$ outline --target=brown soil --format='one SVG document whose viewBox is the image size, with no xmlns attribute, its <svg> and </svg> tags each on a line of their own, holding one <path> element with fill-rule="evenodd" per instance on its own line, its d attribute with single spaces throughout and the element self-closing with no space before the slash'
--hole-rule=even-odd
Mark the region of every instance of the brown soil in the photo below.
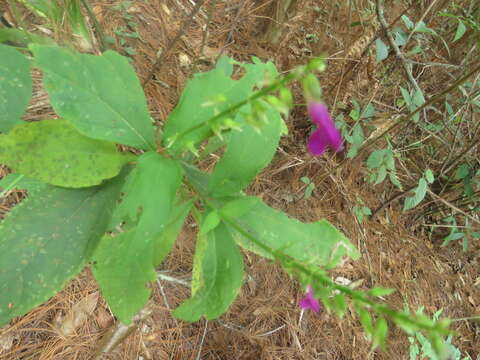
<svg viewBox="0 0 480 360">
<path fill-rule="evenodd" d="M 480 313 L 479 244 L 472 243 L 469 251 L 464 253 L 458 245 L 443 247 L 430 241 L 426 233 L 394 202 L 376 218 L 359 225 L 352 211 L 358 196 L 373 210 L 394 193 L 394 189 L 385 185 L 374 186 L 366 182 L 366 173 L 359 158 L 348 162 L 340 169 L 332 171 L 339 159 L 330 154 L 316 159 L 307 153 L 304 142 L 311 126 L 303 107 L 297 107 L 287 121 L 290 132 L 283 140 L 272 165 L 262 173 L 248 191 L 261 197 L 268 203 L 306 222 L 326 218 L 343 231 L 362 252 L 362 258 L 337 269 L 332 273 L 333 278 L 341 276 L 359 283 L 359 288 L 388 287 L 398 290 L 385 301 L 399 310 L 407 306 L 416 311 L 422 304 L 430 315 L 442 308 L 444 317 L 465 318 Z M 150 308 L 154 311 L 123 342 L 103 359 L 408 359 L 409 342 L 406 335 L 391 324 L 387 351 L 372 350 L 357 319 L 350 312 L 342 320 L 324 311 L 318 315 L 307 311 L 301 320 L 297 304 L 304 291 L 277 266 L 250 254 L 245 254 L 248 275 L 240 295 L 230 310 L 218 320 L 191 324 L 175 320 L 169 312 L 190 294 L 187 287 L 169 282 L 154 283 Z M 275 47 L 262 40 L 276 1 L 263 0 L 217 1 L 209 8 L 208 2 L 187 28 L 145 90 L 154 119 L 162 123 L 175 104 L 187 80 L 194 72 L 210 68 L 221 52 L 238 60 L 247 60 L 253 55 L 275 63 L 280 71 L 285 71 L 323 52 L 330 54 L 329 67 L 321 76 L 325 100 L 336 113 L 342 112 L 334 105 L 353 97 L 365 104 L 372 98 L 388 104 L 398 95 L 398 81 L 405 81 L 399 64 L 395 65 L 389 79 L 381 83 L 372 54 L 359 58 L 365 45 L 373 38 L 376 30 L 366 14 L 361 19 L 359 9 L 368 9 L 368 1 L 332 1 L 298 0 L 292 16 L 286 20 L 279 43 Z M 114 318 L 101 298 L 89 318 L 70 335 L 64 337 L 58 329 L 62 320 L 82 298 L 99 291 L 90 272 L 87 268 L 59 294 L 46 303 L 15 321 L 1 333 L 2 340 L 10 336 L 11 344 L 0 348 L 0 359 L 93 359 L 102 337 L 114 326 Z M 165 49 L 176 34 L 195 1 L 182 0 L 148 1 L 133 0 L 127 10 L 137 24 L 141 40 L 131 39 L 127 42 L 138 52 L 133 58 L 140 79 L 145 79 L 160 49 Z M 188 279 L 195 237 L 191 227 L 186 226 L 173 251 L 161 269 L 178 278 Z M 453 343 L 474 360 L 480 355 L 480 327 L 473 321 L 455 321 L 452 327 L 457 333 Z M 94 1 L 94 11 L 107 34 L 111 35 L 119 25 L 127 26 L 122 13 L 114 9 L 117 0 Z M 52 113 L 39 86 L 26 118 L 38 119 Z M 422 75 L 433 94 L 439 92 L 447 79 L 432 72 Z M 310 199 L 300 198 L 305 186 L 300 180 L 305 175 L 316 181 L 316 189 Z M 407 8 L 400 2 L 388 5 L 388 20 L 392 21 Z M 203 27 L 208 17 L 212 17 L 202 55 Z M 423 8 L 418 5 L 407 12 L 412 19 L 418 19 Z M 2 207 L 3 212 L 20 199 L 13 193 Z M 380 127 L 389 122 L 388 108 L 384 116 L 379 116 Z M 357 65 L 347 76 L 344 72 L 352 65 Z M 296 101 L 303 102 L 298 87 Z M 360 26 L 350 27 L 351 23 L 362 20 Z"/>
</svg>

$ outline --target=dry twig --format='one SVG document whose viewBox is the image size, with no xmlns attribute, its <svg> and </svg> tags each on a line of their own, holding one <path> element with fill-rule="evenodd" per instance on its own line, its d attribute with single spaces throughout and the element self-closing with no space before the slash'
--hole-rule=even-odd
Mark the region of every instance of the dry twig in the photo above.
<svg viewBox="0 0 480 360">
<path fill-rule="evenodd" d="M 191 12 L 181 25 L 176 35 L 172 41 L 168 44 L 167 48 L 163 51 L 161 53 L 157 58 L 150 71 L 145 78 L 142 83 L 142 87 L 145 87 L 153 77 L 155 73 L 159 71 L 163 65 L 166 57 L 173 48 L 178 41 L 185 33 L 187 31 L 192 20 L 199 11 L 202 6 L 206 0 L 198 0 L 195 6 Z"/>
</svg>

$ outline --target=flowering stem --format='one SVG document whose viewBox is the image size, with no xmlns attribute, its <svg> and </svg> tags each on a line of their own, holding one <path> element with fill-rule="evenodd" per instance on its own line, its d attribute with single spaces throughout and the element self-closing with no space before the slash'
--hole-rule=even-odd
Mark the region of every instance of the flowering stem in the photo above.
<svg viewBox="0 0 480 360">
<path fill-rule="evenodd" d="M 286 265 L 291 268 L 306 275 L 332 290 L 336 290 L 348 296 L 356 302 L 363 304 L 363 306 L 377 313 L 390 318 L 396 322 L 404 324 L 429 332 L 443 335 L 447 330 L 443 327 L 435 323 L 426 322 L 412 317 L 404 313 L 398 312 L 385 305 L 379 304 L 373 301 L 366 295 L 359 291 L 357 291 L 345 286 L 339 285 L 328 277 L 319 272 L 315 272 L 310 269 L 289 256 L 277 250 L 275 250 L 267 246 L 258 239 L 245 230 L 236 222 L 218 211 L 220 218 L 228 225 L 257 246 L 272 255 L 278 261 L 285 266 Z M 203 198 L 206 204 L 213 208 L 217 208 L 212 202 L 207 199 Z"/>
<path fill-rule="evenodd" d="M 229 115 L 239 109 L 243 106 L 276 90 L 287 84 L 292 81 L 297 79 L 298 75 L 295 71 L 276 81 L 271 85 L 264 88 L 258 91 L 251 96 L 246 99 L 235 104 L 216 115 L 203 122 L 200 123 L 193 126 L 179 134 L 175 141 L 176 143 L 187 135 L 201 128 L 207 124 L 221 118 Z"/>
<path fill-rule="evenodd" d="M 316 70 L 318 63 L 318 59 L 314 59 L 305 66 L 301 66 L 295 69 L 285 76 L 276 80 L 270 85 L 256 92 L 246 99 L 235 104 L 216 115 L 203 122 L 202 122 L 191 127 L 179 134 L 175 140 L 176 143 L 187 135 L 201 128 L 209 123 L 229 115 L 239 109 L 243 106 L 272 92 L 281 88 L 291 82 L 299 79 L 311 72 Z"/>
</svg>

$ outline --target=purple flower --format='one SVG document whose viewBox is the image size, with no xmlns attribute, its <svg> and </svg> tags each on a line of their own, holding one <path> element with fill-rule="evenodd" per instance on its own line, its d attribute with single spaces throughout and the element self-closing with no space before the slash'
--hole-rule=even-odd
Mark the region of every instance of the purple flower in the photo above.
<svg viewBox="0 0 480 360">
<path fill-rule="evenodd" d="M 310 309 L 315 312 L 318 313 L 320 310 L 320 305 L 318 301 L 314 298 L 313 290 L 311 286 L 310 285 L 307 287 L 307 291 L 305 297 L 300 300 L 299 304 L 300 308 L 305 309 Z"/>
<path fill-rule="evenodd" d="M 307 146 L 310 153 L 316 156 L 323 154 L 327 147 L 331 147 L 335 152 L 339 152 L 343 150 L 343 139 L 341 133 L 336 127 L 328 112 L 328 108 L 324 104 L 317 102 L 309 102 L 308 107 L 309 114 L 313 122 L 318 125 L 318 129 L 316 130 L 310 135 Z"/>
</svg>

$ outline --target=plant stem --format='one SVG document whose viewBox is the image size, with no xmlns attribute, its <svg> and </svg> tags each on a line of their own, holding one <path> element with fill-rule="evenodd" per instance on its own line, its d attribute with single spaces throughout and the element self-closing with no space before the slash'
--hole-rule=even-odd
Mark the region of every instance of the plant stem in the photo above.
<svg viewBox="0 0 480 360">
<path fill-rule="evenodd" d="M 102 28 L 97 19 L 88 2 L 88 0 L 81 0 L 82 4 L 87 12 L 93 23 L 95 30 L 97 33 L 97 37 L 99 41 L 99 46 L 102 53 L 108 49 L 107 44 L 106 46 L 105 36 Z"/>
<path fill-rule="evenodd" d="M 246 99 L 230 107 L 205 121 L 195 125 L 191 127 L 179 134 L 175 140 L 175 142 L 182 140 L 186 136 L 191 133 L 201 128 L 207 124 L 215 121 L 229 115 L 239 109 L 243 106 L 276 90 L 284 86 L 290 82 L 297 79 L 299 76 L 297 72 L 293 72 L 278 80 L 271 85 L 264 88 L 258 91 L 254 94 Z"/>
<path fill-rule="evenodd" d="M 440 334 L 444 334 L 448 332 L 445 328 L 436 324 L 425 321 L 412 317 L 406 313 L 398 312 L 385 305 L 379 304 L 369 299 L 369 296 L 345 286 L 339 285 L 319 271 L 315 271 L 305 266 L 289 256 L 264 244 L 258 239 L 245 230 L 236 222 L 218 211 L 220 218 L 228 225 L 257 246 L 270 254 L 285 267 L 286 266 L 308 276 L 332 290 L 336 290 L 348 296 L 356 302 L 361 303 L 364 307 L 377 313 L 390 318 L 396 322 L 402 324 L 408 324 L 413 327 L 433 333 Z M 210 207 L 219 209 L 208 198 L 201 199 Z"/>
</svg>

